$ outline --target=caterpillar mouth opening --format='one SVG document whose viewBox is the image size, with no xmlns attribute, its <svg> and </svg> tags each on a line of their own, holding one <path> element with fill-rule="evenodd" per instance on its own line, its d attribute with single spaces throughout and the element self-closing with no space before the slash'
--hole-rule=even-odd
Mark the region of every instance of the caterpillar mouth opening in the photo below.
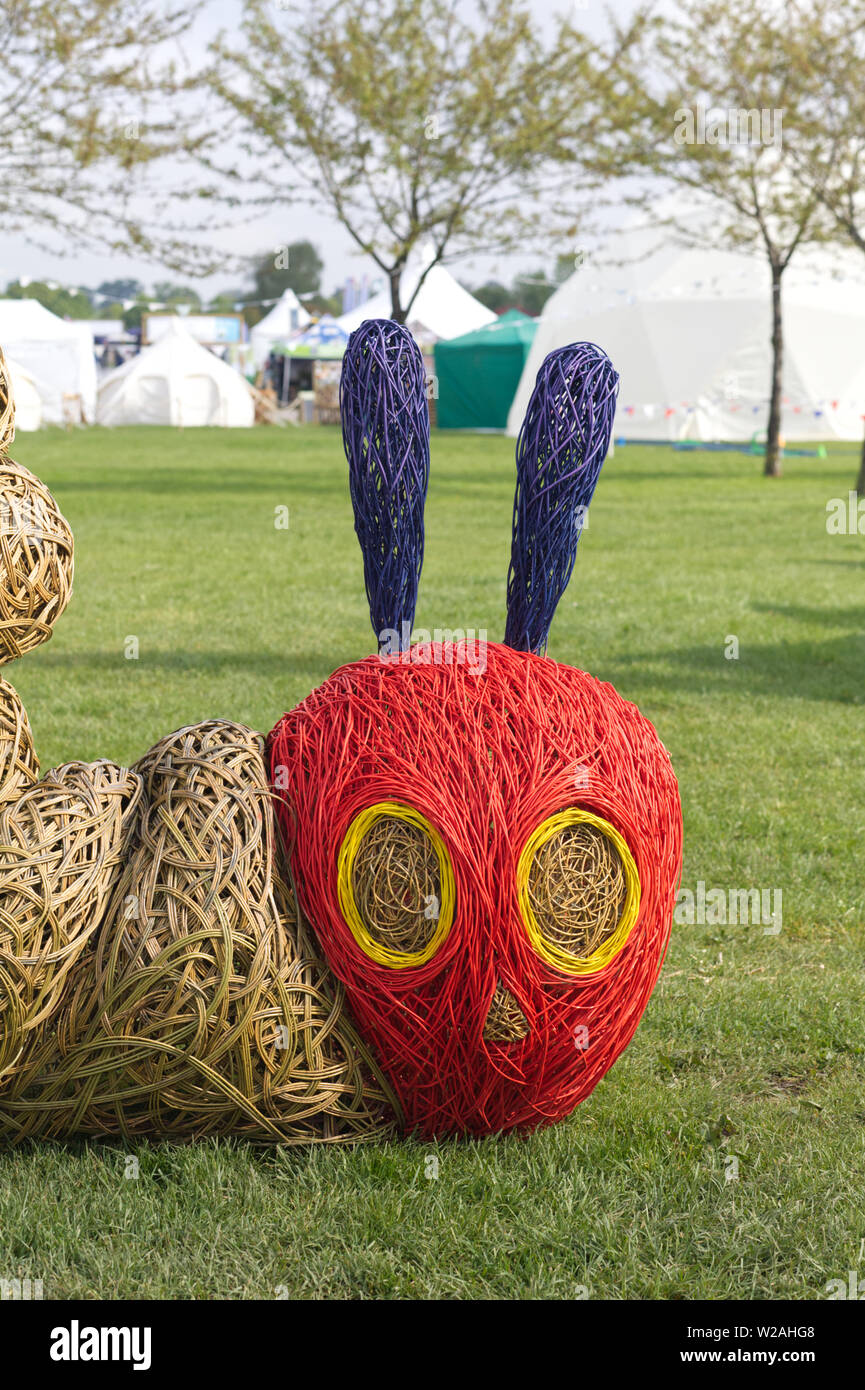
<svg viewBox="0 0 865 1390">
<path fill-rule="evenodd" d="M 482 1035 L 484 1040 L 488 1042 L 507 1043 L 519 1041 L 528 1036 L 530 1030 L 528 1022 L 516 998 L 498 982 L 490 1004 Z"/>
</svg>

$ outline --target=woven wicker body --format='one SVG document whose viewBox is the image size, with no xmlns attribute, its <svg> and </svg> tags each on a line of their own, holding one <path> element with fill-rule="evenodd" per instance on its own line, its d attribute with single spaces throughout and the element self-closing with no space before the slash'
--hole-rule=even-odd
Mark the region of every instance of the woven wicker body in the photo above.
<svg viewBox="0 0 865 1390">
<path fill-rule="evenodd" d="M 73 763 L 51 770 L 44 779 L 0 807 L 0 1097 L 54 1052 L 53 1022 L 67 984 L 100 920 L 123 857 L 131 812 L 140 796 L 140 778 L 106 761 L 93 764 Z"/>
<path fill-rule="evenodd" d="M 17 798 L 21 792 L 36 782 L 39 774 L 39 763 L 35 751 L 29 721 L 21 700 L 16 690 L 7 682 L 0 677 L 0 804 Z"/>
<path fill-rule="evenodd" d="M 0 454 L 7 452 L 15 437 L 14 425 L 15 413 L 14 401 L 9 378 L 7 365 L 1 347 L 0 349 Z"/>
<path fill-rule="evenodd" d="M 43 1050 L 40 1068 L 0 1095 L 0 1133 L 9 1138 L 74 1134 L 195 1137 L 230 1133 L 273 1142 L 350 1141 L 380 1133 L 391 1124 L 390 1106 L 344 1008 L 343 994 L 318 960 L 286 890 L 273 871 L 273 815 L 259 736 L 236 724 L 214 721 L 177 732 L 159 743 L 135 765 L 144 790 L 102 930 L 76 965 L 56 1017 L 52 1051 Z"/>
<path fill-rule="evenodd" d="M 66 606 L 71 593 L 73 570 L 73 539 L 71 529 L 45 485 L 25 468 L 0 453 L 0 663 L 15 659 L 49 638 L 54 622 Z"/>
</svg>

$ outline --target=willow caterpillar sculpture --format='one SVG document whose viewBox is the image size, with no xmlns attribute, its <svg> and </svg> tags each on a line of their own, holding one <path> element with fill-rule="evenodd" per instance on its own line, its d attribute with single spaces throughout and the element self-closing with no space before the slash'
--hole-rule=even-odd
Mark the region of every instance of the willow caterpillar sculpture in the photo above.
<svg viewBox="0 0 865 1390">
<path fill-rule="evenodd" d="M 26 714 L 11 685 L 0 686 L 0 1138 L 239 1134 L 264 1143 L 354 1142 L 402 1129 L 428 1135 L 526 1130 L 561 1119 L 591 1092 L 633 1035 L 662 966 L 681 867 L 681 809 L 669 758 L 651 724 L 609 685 L 545 655 L 552 615 L 573 571 L 581 528 L 609 445 L 618 376 L 600 348 L 581 343 L 550 354 L 541 369 L 517 445 L 517 477 L 505 642 L 410 642 L 422 564 L 430 443 L 423 361 L 408 331 L 389 321 L 367 321 L 353 334 L 344 360 L 341 398 L 344 445 L 377 651 L 339 670 L 279 721 L 267 738 L 229 720 L 212 720 L 169 734 L 128 770 L 108 761 L 66 764 L 41 778 Z M 0 383 L 0 662 L 17 658 L 48 637 L 72 590 L 72 534 L 44 485 L 7 457 L 14 435 L 9 388 Z"/>
</svg>

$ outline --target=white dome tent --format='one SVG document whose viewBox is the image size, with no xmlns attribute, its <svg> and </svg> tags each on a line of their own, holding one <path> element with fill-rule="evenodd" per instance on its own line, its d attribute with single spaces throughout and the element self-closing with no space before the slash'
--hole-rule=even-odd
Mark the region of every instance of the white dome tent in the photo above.
<svg viewBox="0 0 865 1390">
<path fill-rule="evenodd" d="M 29 432 L 38 430 L 42 424 L 43 416 L 42 400 L 40 390 L 33 376 L 16 361 L 7 359 L 6 367 L 15 406 L 15 431 Z"/>
<path fill-rule="evenodd" d="M 59 425 L 94 421 L 96 400 L 96 372 L 92 334 L 86 324 L 61 319 L 35 300 L 0 299 L 0 343 L 6 356 L 17 363 L 22 372 L 29 374 L 40 395 L 42 420 L 47 424 Z"/>
<path fill-rule="evenodd" d="M 301 304 L 294 291 L 287 288 L 281 297 L 266 316 L 250 330 L 250 340 L 255 368 L 259 368 L 264 364 L 274 347 L 285 345 L 291 337 L 311 323 L 311 317 Z"/>
<path fill-rule="evenodd" d="M 594 341 L 609 354 L 621 377 L 614 436 L 625 439 L 745 442 L 765 438 L 771 366 L 770 274 L 765 258 L 758 254 L 724 251 L 708 246 L 687 249 L 654 226 L 627 230 L 613 246 L 618 265 L 594 267 L 591 257 L 547 301 L 508 419 L 508 435 L 517 435 L 540 364 L 551 350 L 577 340 Z M 865 412 L 865 256 L 825 248 L 796 255 L 782 279 L 784 346 L 781 435 L 791 440 L 861 439 Z"/>
<path fill-rule="evenodd" d="M 447 340 L 481 328 L 495 321 L 497 316 L 483 305 L 458 283 L 445 267 L 436 264 L 429 272 L 408 312 L 407 325 L 417 338 L 429 340 Z M 391 317 L 392 310 L 390 289 L 386 288 L 364 303 L 339 317 L 337 323 L 349 334 L 366 320 Z M 409 264 L 402 274 L 400 290 L 403 306 L 409 301 L 430 258 L 428 250 L 418 259 Z"/>
<path fill-rule="evenodd" d="M 108 426 L 135 425 L 168 425 L 186 428 L 207 426 L 248 427 L 254 422 L 254 403 L 246 382 L 237 372 L 195 341 L 179 324 L 173 324 L 153 344 L 106 376 L 100 385 L 97 412 L 97 423 Z"/>
</svg>

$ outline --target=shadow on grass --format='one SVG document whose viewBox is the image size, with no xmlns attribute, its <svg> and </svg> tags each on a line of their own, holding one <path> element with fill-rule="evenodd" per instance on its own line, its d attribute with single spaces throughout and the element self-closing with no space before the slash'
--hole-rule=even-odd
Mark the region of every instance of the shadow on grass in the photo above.
<svg viewBox="0 0 865 1390">
<path fill-rule="evenodd" d="M 179 474 L 170 470 L 122 468 L 110 482 L 103 477 L 91 480 L 67 477 L 56 482 L 57 489 L 65 498 L 80 495 L 94 495 L 104 499 L 113 492 L 119 497 L 127 497 L 130 492 L 141 492 L 152 504 L 154 493 L 163 500 L 166 496 L 208 499 L 215 495 L 264 493 L 270 495 L 283 492 L 319 495 L 334 499 L 334 478 L 329 459 L 322 461 L 325 466 L 311 467 L 308 463 L 299 469 L 288 457 L 283 465 L 275 464 L 271 469 L 261 471 L 221 469 L 217 467 L 210 471 L 202 468 L 199 475 L 185 470 Z M 348 477 L 346 472 L 345 493 L 348 497 Z"/>
<path fill-rule="evenodd" d="M 32 1138 L 0 1148 L 0 1159 L 13 1166 L 17 1161 L 50 1165 L 64 1158 L 83 1164 L 101 1163 L 107 1168 L 122 1166 L 131 1153 L 138 1162 L 138 1175 L 162 1190 L 190 1179 L 191 1169 L 204 1168 L 214 1156 L 253 1162 L 262 1173 L 280 1177 L 303 1175 L 321 1167 L 333 1174 L 350 1170 L 374 1169 L 386 1176 L 388 1168 L 404 1182 L 405 1169 L 416 1166 L 419 1174 L 430 1152 L 464 1154 L 481 1159 L 486 1154 L 500 1155 L 502 1141 L 512 1144 L 515 1158 L 528 1136 L 504 1136 L 498 1132 L 483 1136 L 450 1135 L 431 1140 L 393 1129 L 343 1144 L 314 1138 L 299 1144 L 252 1140 L 236 1134 L 198 1136 L 136 1135 L 129 1141 L 120 1136 L 79 1135 L 58 1139 Z"/>
<path fill-rule="evenodd" d="M 757 601 L 751 603 L 750 607 L 754 611 L 816 625 L 825 623 L 834 628 L 845 628 L 865 634 L 865 604 L 842 608 L 813 607 L 800 604 L 783 604 Z"/>
<path fill-rule="evenodd" d="M 59 672 L 116 671 L 127 667 L 133 675 L 136 670 L 148 671 L 154 669 L 175 672 L 195 672 L 218 674 L 233 670 L 243 673 L 264 676 L 308 676 L 312 679 L 323 679 L 322 672 L 329 673 L 337 667 L 357 659 L 348 650 L 342 659 L 334 662 L 332 650 L 272 652 L 235 651 L 157 650 L 148 647 L 146 655 L 137 661 L 124 659 L 116 650 L 62 652 L 50 651 L 39 654 L 38 667 Z M 31 668 L 38 668 L 35 660 Z"/>
<path fill-rule="evenodd" d="M 834 626 L 847 626 L 850 632 L 820 642 L 808 641 L 755 644 L 742 640 L 739 660 L 726 660 L 722 642 L 665 652 L 642 651 L 613 658 L 604 664 L 602 676 L 624 690 L 633 685 L 635 671 L 641 671 L 646 682 L 656 689 L 704 693 L 727 692 L 733 694 L 770 695 L 858 705 L 865 703 L 865 605 L 836 610 L 831 614 L 804 606 L 754 605 L 772 616 L 814 623 L 830 615 Z M 336 668 L 370 655 L 368 650 L 355 652 L 348 641 L 335 660 L 332 640 L 327 647 L 280 651 L 167 649 L 149 649 L 139 662 L 126 662 L 116 649 L 72 651 L 44 650 L 34 656 L 33 667 L 59 672 L 117 672 L 128 665 L 132 680 L 136 670 L 217 675 L 232 671 L 262 677 L 301 677 L 315 685 Z"/>
<path fill-rule="evenodd" d="M 743 642 L 738 660 L 726 660 L 721 642 L 664 653 L 641 652 L 617 659 L 604 668 L 604 678 L 624 688 L 633 683 L 635 669 L 642 669 L 646 683 L 656 689 L 697 693 L 726 693 L 801 699 L 852 705 L 865 705 L 865 635 L 860 631 L 818 643 L 810 641 L 754 645 Z"/>
</svg>

